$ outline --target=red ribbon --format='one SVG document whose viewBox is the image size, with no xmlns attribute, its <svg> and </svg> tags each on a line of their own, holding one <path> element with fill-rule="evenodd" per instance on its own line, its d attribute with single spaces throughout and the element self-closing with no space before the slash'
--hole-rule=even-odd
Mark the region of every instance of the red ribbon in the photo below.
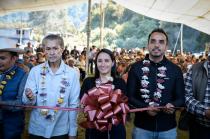
<svg viewBox="0 0 210 139">
<path fill-rule="evenodd" d="M 124 125 L 126 121 L 126 116 L 129 111 L 129 109 L 128 104 L 127 106 L 128 101 L 127 97 L 122 93 L 120 89 L 113 90 L 112 88 L 112 84 L 104 84 L 99 86 L 98 86 L 90 90 L 82 97 L 81 102 L 85 107 L 84 111 L 87 115 L 87 120 L 81 123 L 80 125 L 85 128 L 95 128 L 101 131 L 110 130 L 112 126 L 112 125 L 116 125 L 123 121 Z"/>
<path fill-rule="evenodd" d="M 60 107 L 46 106 L 38 106 L 24 105 L 18 105 L 4 104 L 0 104 L 0 107 L 4 109 L 5 108 L 6 110 L 6 107 L 14 107 L 15 109 L 15 107 L 19 108 L 34 109 L 48 109 L 55 110 L 70 111 L 83 111 L 83 109 L 81 108 L 74 108 Z"/>
</svg>

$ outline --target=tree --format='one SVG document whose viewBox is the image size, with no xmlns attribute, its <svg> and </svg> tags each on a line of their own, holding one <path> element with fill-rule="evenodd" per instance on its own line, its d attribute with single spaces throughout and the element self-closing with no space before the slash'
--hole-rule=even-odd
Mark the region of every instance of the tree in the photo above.
<svg viewBox="0 0 210 139">
<path fill-rule="evenodd" d="M 205 45 L 206 43 L 210 43 L 210 35 L 206 35 L 205 33 L 200 32 L 198 37 L 197 38 L 196 50 L 201 51 L 205 50 Z"/>
<path fill-rule="evenodd" d="M 50 11 L 33 11 L 35 12 L 31 12 L 29 13 L 29 17 L 28 21 L 30 25 L 30 27 L 32 27 L 38 30 L 38 32 L 42 34 L 46 34 L 47 32 L 47 23 L 48 17 L 50 13 Z"/>
<path fill-rule="evenodd" d="M 39 11 L 29 13 L 29 20 L 30 26 L 38 30 L 39 33 L 45 35 L 49 32 L 57 32 L 63 34 L 64 34 L 68 32 L 75 33 L 77 32 L 75 27 L 74 27 L 73 23 L 71 23 L 68 17 L 68 13 L 67 9 L 60 9 L 62 10 L 57 10 Z"/>
<path fill-rule="evenodd" d="M 162 28 L 167 32 L 169 39 L 169 49 L 173 49 L 174 46 L 176 42 L 180 28 L 180 24 L 161 21 L 155 20 L 136 13 L 128 9 L 126 9 L 118 5 L 113 2 L 109 2 L 106 7 L 105 22 L 105 27 L 110 29 L 116 32 L 117 35 L 113 38 L 109 37 L 108 41 L 110 46 L 110 42 L 115 45 L 122 48 L 127 48 L 144 47 L 147 45 L 147 41 L 149 33 L 155 28 L 161 27 Z M 183 42 L 184 50 L 187 51 L 195 51 L 195 47 L 205 49 L 199 46 L 204 46 L 205 42 L 209 42 L 209 39 L 207 34 L 203 34 L 199 32 L 198 31 L 186 26 L 184 26 L 183 33 Z M 94 29 L 99 27 L 100 20 L 100 16 L 99 5 L 95 4 L 93 8 L 92 15 L 92 27 L 93 31 Z M 99 39 L 99 32 L 97 37 L 94 38 L 93 42 L 97 42 L 97 39 Z M 178 42 L 177 47 L 178 50 L 180 47 L 180 42 Z M 96 30 L 93 32 L 96 33 Z"/>
</svg>

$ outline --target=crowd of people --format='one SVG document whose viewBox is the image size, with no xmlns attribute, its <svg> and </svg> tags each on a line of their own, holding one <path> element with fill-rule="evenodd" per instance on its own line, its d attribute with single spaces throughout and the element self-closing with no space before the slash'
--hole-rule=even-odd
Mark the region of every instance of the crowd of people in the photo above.
<svg viewBox="0 0 210 139">
<path fill-rule="evenodd" d="M 178 53 L 174 56 L 168 52 L 168 36 L 163 29 L 158 28 L 149 33 L 147 46 L 138 51 L 130 50 L 129 51 L 123 50 L 119 52 L 117 50 L 99 49 L 93 45 L 88 54 L 86 48 L 80 53 L 75 45 L 73 50 L 69 51 L 64 45 L 62 37 L 53 34 L 46 36 L 42 41 L 42 43 L 35 51 L 30 42 L 23 50 L 12 44 L 9 38 L 0 38 L 0 108 L 0 139 L 20 139 L 24 128 L 24 109 L 16 106 L 22 105 L 31 106 L 43 106 L 39 109 L 32 109 L 28 127 L 29 139 L 43 139 L 47 138 L 56 139 L 76 139 L 78 134 L 77 125 L 77 111 L 66 111 L 44 108 L 48 106 L 55 107 L 80 108 L 80 99 L 92 89 L 103 84 L 111 83 L 114 90 L 119 89 L 122 93 L 128 97 L 128 101 L 130 108 L 148 108 L 148 110 L 135 113 L 134 123 L 134 127 L 132 131 L 132 139 L 177 139 L 177 133 L 176 110 L 184 107 L 191 115 L 189 133 L 190 139 L 208 139 L 210 136 L 210 107 L 209 80 L 210 70 L 209 57 L 208 53 L 198 58 L 189 53 L 185 54 Z M 121 122 L 112 126 L 110 130 L 102 131 L 95 128 L 86 128 L 85 135 L 85 139 L 126 139 L 126 134 L 125 125 Z M 85 68 L 87 63 L 89 68 L 87 74 Z M 23 59 L 18 58 L 22 53 Z M 90 60 L 86 63 L 86 56 Z"/>
</svg>

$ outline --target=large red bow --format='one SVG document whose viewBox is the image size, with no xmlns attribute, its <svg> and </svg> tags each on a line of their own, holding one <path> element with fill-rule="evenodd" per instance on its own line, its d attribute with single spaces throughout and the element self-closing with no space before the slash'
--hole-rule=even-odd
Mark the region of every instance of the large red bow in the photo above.
<svg viewBox="0 0 210 139">
<path fill-rule="evenodd" d="M 122 93 L 120 89 L 113 90 L 112 88 L 112 84 L 103 84 L 88 91 L 88 93 L 83 95 L 83 96 L 80 103 L 84 105 L 84 113 L 85 111 L 87 117 L 87 121 L 81 123 L 80 125 L 85 128 L 95 128 L 101 131 L 110 130 L 112 126 L 112 125 L 116 125 L 120 123 L 122 121 L 124 125 L 126 121 L 126 116 L 129 111 L 129 108 L 127 104 L 128 100 L 128 98 Z"/>
</svg>

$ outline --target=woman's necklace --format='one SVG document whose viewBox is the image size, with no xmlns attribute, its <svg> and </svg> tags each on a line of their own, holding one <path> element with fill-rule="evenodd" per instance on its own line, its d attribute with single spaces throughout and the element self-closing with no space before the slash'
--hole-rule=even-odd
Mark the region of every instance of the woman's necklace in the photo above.
<svg viewBox="0 0 210 139">
<path fill-rule="evenodd" d="M 101 84 L 112 83 L 113 81 L 113 77 L 109 76 L 106 77 L 106 82 L 102 81 L 102 79 L 101 78 L 97 78 L 95 81 L 96 85 L 96 87 L 100 86 Z"/>
</svg>

